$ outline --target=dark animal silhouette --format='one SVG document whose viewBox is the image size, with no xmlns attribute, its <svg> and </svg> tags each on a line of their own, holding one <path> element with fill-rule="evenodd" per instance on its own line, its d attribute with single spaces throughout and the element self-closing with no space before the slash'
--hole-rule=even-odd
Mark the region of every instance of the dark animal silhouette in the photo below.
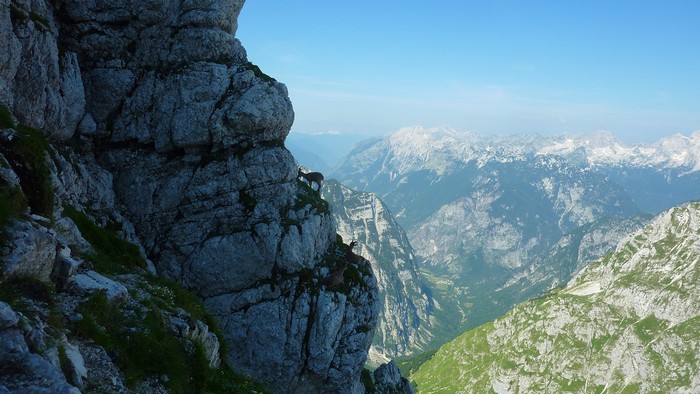
<svg viewBox="0 0 700 394">
<path fill-rule="evenodd" d="M 305 179 L 313 189 L 312 182 L 315 182 L 318 186 L 317 192 L 320 193 L 321 189 L 321 184 L 324 179 L 323 173 L 318 172 L 310 172 L 306 173 L 302 172 L 301 166 L 298 170 L 297 178 L 301 177 Z"/>
<path fill-rule="evenodd" d="M 328 287 L 334 288 L 343 284 L 344 282 L 344 274 L 348 267 L 348 263 L 352 264 L 359 265 L 363 258 L 353 252 L 354 247 L 357 245 L 357 241 L 352 241 L 349 246 L 349 250 L 345 254 L 345 260 L 341 263 L 337 269 L 330 273 L 330 275 L 326 278 L 325 283 Z"/>
<path fill-rule="evenodd" d="M 347 262 L 343 262 L 338 269 L 330 273 L 330 275 L 326 278 L 325 283 L 327 286 L 333 288 L 343 284 L 344 282 L 344 274 L 347 268 Z"/>
<path fill-rule="evenodd" d="M 345 260 L 349 263 L 351 263 L 357 265 L 361 262 L 362 258 L 362 257 L 358 255 L 353 252 L 354 247 L 356 246 L 358 242 L 356 241 L 352 241 L 349 246 L 350 246 L 350 249 L 346 252 L 345 256 Z"/>
</svg>

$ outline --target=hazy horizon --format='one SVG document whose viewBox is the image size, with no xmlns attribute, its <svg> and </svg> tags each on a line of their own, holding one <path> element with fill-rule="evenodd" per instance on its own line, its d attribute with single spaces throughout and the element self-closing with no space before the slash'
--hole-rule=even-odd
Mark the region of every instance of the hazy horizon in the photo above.
<svg viewBox="0 0 700 394">
<path fill-rule="evenodd" d="M 485 135 L 502 135 L 535 133 L 543 135 L 578 134 L 607 130 L 624 142 L 654 142 L 667 135 L 689 135 L 700 128 L 700 52 L 694 49 L 700 40 L 700 26 L 695 19 L 700 13 L 700 2 L 665 3 L 641 1 L 565 3 L 555 2 L 464 2 L 448 0 L 437 3 L 406 1 L 399 4 L 362 1 L 335 3 L 307 0 L 292 2 L 260 0 L 246 2 L 239 19 L 238 37 L 247 50 L 250 61 L 287 86 L 297 115 L 293 129 L 315 134 L 335 130 L 348 134 L 385 135 L 408 125 L 444 125 Z"/>
<path fill-rule="evenodd" d="M 522 135 L 539 135 L 543 137 L 572 137 L 590 135 L 601 133 L 610 133 L 614 138 L 627 145 L 644 144 L 646 145 L 653 144 L 662 140 L 676 135 L 680 135 L 687 138 L 691 138 L 695 133 L 700 133 L 700 129 L 689 133 L 675 133 L 661 136 L 652 140 L 635 140 L 633 136 L 626 138 L 621 138 L 613 132 L 606 130 L 600 130 L 578 133 L 568 132 L 545 134 L 534 132 L 512 133 L 480 133 L 467 130 L 460 130 L 447 125 L 434 126 L 414 125 L 408 125 L 395 130 L 391 130 L 381 133 L 372 134 L 359 132 L 344 132 L 337 130 L 310 132 L 293 128 L 289 133 L 298 136 L 320 137 L 329 136 L 362 136 L 368 139 L 373 138 L 383 138 L 404 129 L 409 128 L 420 127 L 427 130 L 444 128 L 453 129 L 458 132 L 465 132 L 472 133 L 478 136 L 502 136 L 504 137 Z"/>
</svg>

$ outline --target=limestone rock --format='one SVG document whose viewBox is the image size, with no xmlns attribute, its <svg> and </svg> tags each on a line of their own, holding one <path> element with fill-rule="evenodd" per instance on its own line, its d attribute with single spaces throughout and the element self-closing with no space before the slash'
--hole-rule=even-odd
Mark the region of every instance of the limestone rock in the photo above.
<svg viewBox="0 0 700 394">
<path fill-rule="evenodd" d="M 108 136 L 112 142 L 136 141 L 142 144 L 153 144 L 159 153 L 178 150 L 199 151 L 213 147 L 228 148 L 243 143 L 282 140 L 288 133 L 293 120 L 293 112 L 285 86 L 262 74 L 256 75 L 257 68 L 247 63 L 245 51 L 235 37 L 236 19 L 243 4 L 243 0 L 201 1 L 180 1 L 168 3 L 134 3 L 123 1 L 86 5 L 76 1 L 65 1 L 61 8 L 64 23 L 69 33 L 66 38 L 67 45 L 85 55 L 81 67 L 84 74 L 88 117 L 84 128 L 92 134 L 91 119 L 95 122 L 97 135 Z M 139 15 L 138 20 L 131 22 L 129 15 Z"/>
<path fill-rule="evenodd" d="M 402 377 L 401 373 L 392 360 L 388 363 L 383 364 L 374 371 L 373 375 L 376 392 L 381 393 L 398 393 L 413 394 L 414 390 L 406 378 Z"/>
<path fill-rule="evenodd" d="M 273 290 L 269 285 L 234 294 L 208 298 L 205 303 L 220 319 L 229 346 L 228 361 L 233 365 L 254 376 L 270 381 L 276 392 L 315 392 L 332 389 L 341 392 L 357 392 L 360 386 L 359 377 L 367 357 L 367 350 L 372 340 L 378 312 L 378 290 L 368 261 L 364 260 L 357 271 L 357 282 L 347 280 L 344 292 L 324 286 L 318 271 L 305 271 L 278 279 Z"/>
<path fill-rule="evenodd" d="M 219 367 L 221 362 L 220 353 L 220 344 L 218 338 L 214 333 L 209 331 L 209 327 L 203 322 L 199 320 L 195 321 L 194 327 L 190 327 L 190 324 L 185 320 L 179 317 L 173 316 L 175 317 L 170 317 L 169 321 L 172 328 L 180 338 L 188 338 L 200 344 L 201 345 L 205 356 L 209 361 L 209 367 L 215 369 Z"/>
<path fill-rule="evenodd" d="M 363 262 L 340 289 L 326 289 L 321 282 L 339 246 L 335 223 L 325 202 L 296 178 L 296 164 L 283 143 L 295 116 L 286 88 L 250 63 L 235 33 L 243 0 L 97 1 L 0 0 L 0 51 L 11 55 L 0 59 L 0 102 L 20 123 L 41 130 L 55 146 L 48 154 L 56 205 L 53 214 L 58 234 L 43 230 L 36 220 L 22 222 L 27 231 L 10 230 L 16 240 L 31 239 L 25 246 L 3 248 L 3 257 L 21 253 L 33 264 L 13 263 L 19 271 L 32 270 L 47 279 L 53 270 L 60 292 L 70 299 L 65 315 L 78 322 L 75 300 L 96 291 L 107 291 L 108 298 L 131 302 L 127 289 L 138 292 L 124 275 L 113 279 L 93 271 L 82 271 L 75 256 L 62 248 L 56 260 L 58 244 L 89 254 L 91 248 L 73 221 L 61 217 L 65 204 L 87 213 L 98 225 L 121 224 L 120 236 L 138 245 L 161 275 L 175 280 L 203 299 L 219 321 L 229 349 L 224 358 L 238 370 L 247 372 L 281 391 L 329 391 L 341 386 L 346 393 L 360 390 L 359 376 L 366 359 L 378 313 L 377 285 L 368 262 Z M 188 332 L 206 345 L 212 365 L 217 365 L 218 344 L 206 327 L 195 323 Z M 84 361 L 108 365 L 100 352 L 88 346 Z M 87 382 L 95 382 L 88 372 Z"/>
<path fill-rule="evenodd" d="M 16 187 L 20 187 L 20 180 L 16 173 L 13 170 L 4 155 L 0 154 L 0 180 L 5 182 L 8 186 L 12 188 Z M 0 142 L 5 143 L 7 137 L 3 134 L 0 134 Z"/>
<path fill-rule="evenodd" d="M 47 229 L 33 222 L 22 221 L 13 223 L 12 228 L 8 231 L 12 236 L 2 250 L 2 255 L 3 269 L 6 275 L 15 276 L 31 276 L 48 283 L 53 268 L 56 257 L 57 242 L 54 234 Z"/>
<path fill-rule="evenodd" d="M 88 372 L 82 355 L 78 346 L 65 341 L 63 345 L 65 349 L 65 353 L 68 363 L 68 369 L 70 373 L 69 379 L 72 384 L 76 386 L 81 387 L 84 381 L 87 377 Z"/>
<path fill-rule="evenodd" d="M 117 393 L 128 393 L 119 370 L 107 353 L 102 347 L 95 345 L 93 341 L 89 341 L 89 343 L 84 342 L 80 344 L 81 353 L 88 369 L 88 375 L 84 382 L 85 386 L 90 387 L 94 392 Z"/>
<path fill-rule="evenodd" d="M 97 164 L 93 155 L 89 154 L 80 155 L 71 150 L 65 149 L 59 154 L 54 150 L 51 155 L 50 165 L 52 176 L 52 183 L 56 197 L 65 204 L 78 208 L 84 207 L 92 211 L 115 209 L 115 195 L 113 189 L 113 175 Z M 56 217 L 61 217 L 60 212 L 57 212 Z M 65 225 L 70 227 L 70 223 Z"/>
<path fill-rule="evenodd" d="M 19 317 L 12 309 L 7 303 L 0 301 L 0 331 L 10 327 L 14 326 L 18 323 Z"/>
<path fill-rule="evenodd" d="M 75 52 L 59 50 L 58 39 L 58 27 L 54 22 L 52 6 L 45 1 L 14 0 L 16 1 L 3 1 L 2 23 L 0 23 L 0 49 L 4 55 L 0 63 L 0 102 L 8 106 L 22 124 L 42 130 L 55 140 L 66 141 L 72 137 L 84 112 L 85 98 L 80 69 Z"/>
<path fill-rule="evenodd" d="M 0 388 L 4 388 L 10 392 L 57 393 L 75 394 L 80 393 L 78 389 L 67 383 L 65 378 L 59 369 L 37 354 L 31 353 L 21 330 L 15 325 L 11 325 L 0 330 L 0 371 Z M 5 315 L 15 313 L 4 303 L 0 303 L 0 309 Z M 5 324 L 10 322 L 5 319 Z"/>
<path fill-rule="evenodd" d="M 122 284 L 106 277 L 94 271 L 86 271 L 88 272 L 78 274 L 69 279 L 69 286 L 71 286 L 80 293 L 87 293 L 89 294 L 98 291 L 104 291 L 109 300 L 125 296 L 128 292 L 127 288 Z"/>
<path fill-rule="evenodd" d="M 15 34 L 13 30 L 13 26 L 12 17 L 10 12 L 2 12 L 0 15 L 0 52 L 4 54 L 0 59 L 0 94 L 1 102 L 6 103 L 11 102 L 14 95 L 13 77 L 16 75 L 21 59 L 22 44 L 19 39 Z M 10 0 L 3 0 L 1 4 L 3 8 L 9 8 Z"/>
<path fill-rule="evenodd" d="M 209 361 L 209 368 L 218 368 L 221 361 L 219 353 L 220 349 L 219 341 L 215 334 L 209 331 L 209 327 L 203 322 L 199 320 L 195 322 L 195 328 L 191 331 L 190 336 L 191 339 L 198 342 L 202 345 L 204 353 Z"/>
</svg>

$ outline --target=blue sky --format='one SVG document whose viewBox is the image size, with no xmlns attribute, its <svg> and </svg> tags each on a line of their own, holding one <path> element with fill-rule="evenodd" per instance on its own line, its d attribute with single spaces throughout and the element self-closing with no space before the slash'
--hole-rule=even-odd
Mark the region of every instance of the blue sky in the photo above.
<svg viewBox="0 0 700 394">
<path fill-rule="evenodd" d="M 412 1 L 248 0 L 241 13 L 237 36 L 248 51 L 249 60 L 288 87 L 297 116 L 292 131 L 319 133 L 331 131 L 379 135 L 410 125 L 447 126 L 480 134 L 537 133 L 551 135 L 607 130 L 626 142 L 652 142 L 670 134 L 689 134 L 700 129 L 700 1 L 588 1 L 458 1 L 454 0 Z"/>
</svg>

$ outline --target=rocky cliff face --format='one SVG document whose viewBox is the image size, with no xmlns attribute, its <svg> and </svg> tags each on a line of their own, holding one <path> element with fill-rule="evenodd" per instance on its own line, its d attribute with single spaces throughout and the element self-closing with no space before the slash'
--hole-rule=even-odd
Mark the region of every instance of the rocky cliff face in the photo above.
<svg viewBox="0 0 700 394">
<path fill-rule="evenodd" d="M 698 349 L 700 342 L 697 325 L 700 314 L 700 290 L 697 279 L 700 273 L 700 203 L 690 203 L 672 209 L 660 215 L 644 228 L 626 237 L 611 254 L 591 263 L 564 288 L 519 305 L 503 317 L 464 334 L 445 346 L 415 374 L 414 378 L 421 392 L 459 392 L 464 390 L 480 392 L 637 392 L 641 393 L 662 392 L 683 393 L 696 391 L 700 384 Z"/>
<path fill-rule="evenodd" d="M 406 235 L 381 200 L 373 194 L 351 190 L 333 179 L 324 183 L 323 195 L 333 207 L 333 214 L 338 224 L 338 233 L 345 239 L 358 241 L 356 251 L 370 260 L 378 282 L 382 306 L 373 346 L 370 350 L 370 359 L 376 365 L 397 357 L 415 354 L 430 349 L 434 339 L 435 308 L 440 308 L 424 288 L 414 260 L 414 253 Z"/>
<path fill-rule="evenodd" d="M 534 258 L 532 264 L 498 288 L 497 292 L 516 292 L 521 294 L 523 298 L 536 297 L 551 289 L 562 286 L 591 261 L 614 250 L 617 244 L 631 233 L 640 229 L 652 219 L 651 215 L 642 214 L 632 216 L 628 218 L 605 218 L 583 226 L 572 232 L 563 236 L 551 249 Z"/>
<path fill-rule="evenodd" d="M 76 226 L 62 211 L 67 205 L 86 212 L 100 225 L 118 217 L 123 236 L 139 245 L 152 270 L 183 285 L 200 297 L 218 320 L 229 349 L 224 358 L 237 369 L 269 382 L 275 391 L 360 391 L 359 377 L 373 334 L 378 312 L 376 282 L 366 261 L 358 265 L 354 276 L 339 289 L 324 285 L 324 277 L 341 262 L 343 245 L 337 240 L 335 225 L 324 201 L 297 179 L 294 160 L 283 144 L 294 117 L 286 88 L 250 63 L 234 32 L 243 0 L 154 2 L 2 1 L 0 20 L 0 62 L 0 104 L 7 116 L 4 151 L 18 185 L 26 193 L 33 213 L 61 219 L 50 226 L 70 229 Z M 49 139 L 46 192 L 31 192 L 29 171 L 12 161 L 13 143 L 22 128 L 37 130 Z M 78 236 L 68 239 L 70 245 L 82 244 Z"/>
</svg>

